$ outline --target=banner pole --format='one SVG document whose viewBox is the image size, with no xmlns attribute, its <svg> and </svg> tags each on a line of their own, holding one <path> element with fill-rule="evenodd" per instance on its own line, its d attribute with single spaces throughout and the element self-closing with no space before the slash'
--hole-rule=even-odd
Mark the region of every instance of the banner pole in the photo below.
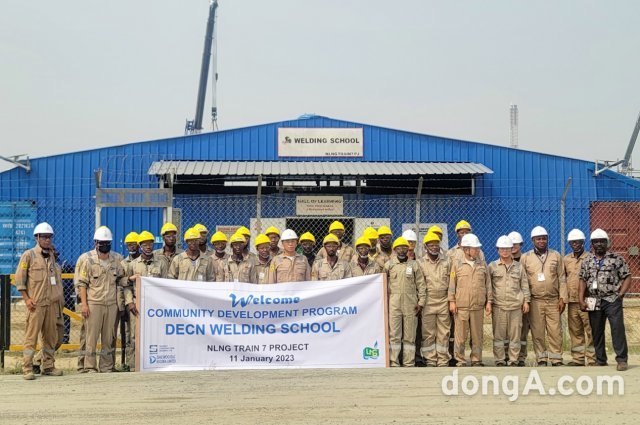
<svg viewBox="0 0 640 425">
<path fill-rule="evenodd" d="M 141 307 L 141 298 L 143 294 L 141 292 L 141 280 L 139 276 L 135 282 L 136 288 L 135 295 L 136 293 L 136 307 L 138 311 L 138 317 L 136 321 L 135 334 L 135 372 L 141 372 L 140 365 L 140 350 L 141 346 L 140 341 L 140 335 L 141 321 L 143 314 Z"/>
<path fill-rule="evenodd" d="M 389 331 L 388 316 L 389 318 L 388 311 L 388 297 L 387 274 L 382 272 L 383 278 L 383 292 L 384 314 L 384 323 L 385 341 L 384 350 L 385 350 L 386 366 L 385 367 L 390 368 L 389 347 Z"/>
</svg>

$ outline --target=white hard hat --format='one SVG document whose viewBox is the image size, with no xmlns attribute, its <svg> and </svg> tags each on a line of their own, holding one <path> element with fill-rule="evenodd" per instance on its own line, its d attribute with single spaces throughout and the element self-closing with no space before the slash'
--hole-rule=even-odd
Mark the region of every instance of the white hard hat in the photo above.
<svg viewBox="0 0 640 425">
<path fill-rule="evenodd" d="M 597 228 L 592 232 L 590 236 L 590 240 L 599 239 L 605 239 L 609 240 L 608 234 L 603 230 L 599 228 Z"/>
<path fill-rule="evenodd" d="M 34 236 L 40 234 L 49 234 L 53 235 L 54 233 L 53 228 L 46 222 L 42 222 L 35 226 L 33 233 Z"/>
<path fill-rule="evenodd" d="M 467 233 L 469 234 L 464 235 L 461 241 L 460 246 L 462 247 L 479 248 L 482 246 L 477 236 L 471 233 Z"/>
<path fill-rule="evenodd" d="M 585 240 L 586 238 L 584 234 L 581 230 L 577 229 L 572 229 L 568 234 L 567 240 L 568 242 L 581 240 Z"/>
<path fill-rule="evenodd" d="M 94 240 L 99 241 L 112 241 L 113 237 L 111 232 L 109 228 L 105 226 L 100 226 L 102 227 L 97 228 L 94 234 Z"/>
<path fill-rule="evenodd" d="M 540 236 L 548 236 L 547 230 L 543 227 L 541 226 L 537 226 L 533 228 L 531 232 L 531 238 L 537 237 Z"/>
<path fill-rule="evenodd" d="M 407 230 L 406 230 L 402 233 L 402 237 L 403 237 L 408 241 L 412 241 L 417 242 L 417 236 L 415 232 L 413 230 L 409 229 Z"/>
<path fill-rule="evenodd" d="M 513 231 L 509 233 L 508 236 L 511 240 L 513 244 L 519 243 L 520 244 L 524 243 L 524 241 L 521 234 L 520 233 L 516 231 Z"/>
<path fill-rule="evenodd" d="M 298 237 L 296 233 L 292 230 L 291 229 L 287 229 L 282 232 L 281 239 L 283 241 L 295 239 L 298 239 Z"/>
<path fill-rule="evenodd" d="M 496 245 L 497 248 L 512 248 L 513 246 L 513 241 L 508 237 L 510 236 L 503 235 L 498 238 Z"/>
</svg>

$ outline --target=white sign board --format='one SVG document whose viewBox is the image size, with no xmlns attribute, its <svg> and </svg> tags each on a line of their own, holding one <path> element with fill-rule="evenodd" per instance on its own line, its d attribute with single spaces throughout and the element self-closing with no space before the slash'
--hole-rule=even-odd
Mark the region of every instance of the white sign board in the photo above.
<svg viewBox="0 0 640 425">
<path fill-rule="evenodd" d="M 296 196 L 296 216 L 343 216 L 343 211 L 344 201 L 342 196 Z"/>
<path fill-rule="evenodd" d="M 289 128 L 283 127 L 278 129 L 277 144 L 278 142 L 278 157 L 363 157 L 363 128 Z"/>
<path fill-rule="evenodd" d="M 417 232 L 418 236 L 418 245 L 421 249 L 420 250 L 421 253 L 423 251 L 422 247 L 423 247 L 422 241 L 424 238 L 428 230 L 431 226 L 436 225 L 441 228 L 443 232 L 443 236 L 440 245 L 442 249 L 446 252 L 449 248 L 448 241 L 448 227 L 447 223 L 420 223 L 419 232 Z M 402 228 L 403 232 L 409 229 L 416 231 L 415 227 L 415 223 L 403 223 Z"/>
<path fill-rule="evenodd" d="M 364 230 L 368 227 L 372 227 L 377 230 L 379 227 L 384 226 L 390 227 L 391 226 L 389 218 L 356 218 L 354 226 L 354 239 L 356 240 L 363 234 Z"/>
<path fill-rule="evenodd" d="M 387 366 L 388 326 L 385 318 L 386 288 L 383 275 L 379 274 L 334 281 L 285 283 L 276 285 L 257 285 L 242 283 L 225 283 L 191 282 L 141 277 L 139 296 L 138 344 L 136 348 L 139 370 L 143 372 L 221 369 L 341 368 L 370 368 Z"/>
</svg>

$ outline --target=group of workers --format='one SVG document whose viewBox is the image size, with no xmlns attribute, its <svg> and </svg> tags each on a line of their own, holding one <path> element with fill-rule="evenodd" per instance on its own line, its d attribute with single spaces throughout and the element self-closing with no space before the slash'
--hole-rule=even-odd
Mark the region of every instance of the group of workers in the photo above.
<svg viewBox="0 0 640 425">
<path fill-rule="evenodd" d="M 83 318 L 78 365 L 79 372 L 111 372 L 115 370 L 115 344 L 119 321 L 128 314 L 126 365 L 134 367 L 136 305 L 135 281 L 142 276 L 209 282 L 243 282 L 257 284 L 334 280 L 381 273 L 386 274 L 388 293 L 389 353 L 391 366 L 415 366 L 417 360 L 427 366 L 467 366 L 466 346 L 470 345 L 470 366 L 484 366 L 482 358 L 484 314 L 492 317 L 495 366 L 525 366 L 528 335 L 531 331 L 536 366 L 563 365 L 560 317 L 567 306 L 573 366 L 603 366 L 607 364 L 604 339 L 605 320 L 609 320 L 618 370 L 626 370 L 628 357 L 621 299 L 629 288 L 631 279 L 628 266 L 622 257 L 609 251 L 609 237 L 602 229 L 594 230 L 590 238 L 593 253 L 585 252 L 585 235 L 578 228 L 569 232 L 568 240 L 573 252 L 564 257 L 548 247 L 548 232 L 538 225 L 531 232 L 532 250 L 522 254 L 523 237 L 516 231 L 499 237 L 496 243 L 498 259 L 487 264 L 478 238 L 467 221 L 462 220 L 455 225 L 457 243 L 449 250 L 442 248 L 443 230 L 433 225 L 422 240 L 423 255 L 419 255 L 418 238 L 414 231 L 408 230 L 394 240 L 390 227 L 366 228 L 352 248 L 345 240 L 345 226 L 337 220 L 332 223 L 319 251 L 315 253 L 316 239 L 309 231 L 299 236 L 292 230 L 269 227 L 253 241 L 257 255 L 250 251 L 251 231 L 242 226 L 230 237 L 219 231 L 210 235 L 205 225 L 197 224 L 184 233 L 185 251 L 178 246 L 178 228 L 167 222 L 160 230 L 164 246 L 154 251 L 155 236 L 147 231 L 129 233 L 124 240 L 128 253 L 126 258 L 112 250 L 113 235 L 105 225 L 95 230 L 93 249 L 81 255 L 76 262 L 74 281 Z M 48 223 L 39 223 L 34 230 L 36 245 L 22 255 L 16 274 L 16 286 L 20 290 L 28 311 L 25 336 L 23 375 L 26 380 L 35 379 L 33 358 L 39 334 L 42 341 L 42 375 L 61 376 L 63 371 L 55 368 L 54 353 L 61 343 L 62 291 L 60 268 L 57 264 L 52 241 L 54 231 Z"/>
</svg>

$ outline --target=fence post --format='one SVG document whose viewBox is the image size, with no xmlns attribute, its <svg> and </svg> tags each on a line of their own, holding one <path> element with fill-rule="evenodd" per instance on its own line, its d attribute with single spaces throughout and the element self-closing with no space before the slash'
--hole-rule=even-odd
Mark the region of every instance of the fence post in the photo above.
<svg viewBox="0 0 640 425">
<path fill-rule="evenodd" d="M 415 225 L 415 231 L 418 236 L 418 240 L 420 240 L 419 234 L 420 230 L 421 216 L 421 199 L 423 184 L 423 178 L 424 177 L 420 176 L 418 182 L 418 187 L 416 197 L 416 202 Z M 420 246 L 420 242 L 418 242 L 417 246 Z"/>
<path fill-rule="evenodd" d="M 9 348 L 10 336 L 11 298 L 11 289 L 10 276 L 5 274 L 0 276 L 1 293 L 0 300 L 0 366 L 4 371 L 5 363 L 5 350 Z"/>
<path fill-rule="evenodd" d="M 257 234 L 262 234 L 262 225 L 261 221 L 262 211 L 262 199 L 261 195 L 262 189 L 262 175 L 259 175 L 257 184 L 256 213 L 256 229 Z"/>
<path fill-rule="evenodd" d="M 565 252 L 565 234 L 566 236 L 565 227 L 565 209 L 566 199 L 571 181 L 571 176 L 567 180 L 561 199 L 560 204 L 560 233 L 561 253 L 564 258 Z"/>
</svg>

